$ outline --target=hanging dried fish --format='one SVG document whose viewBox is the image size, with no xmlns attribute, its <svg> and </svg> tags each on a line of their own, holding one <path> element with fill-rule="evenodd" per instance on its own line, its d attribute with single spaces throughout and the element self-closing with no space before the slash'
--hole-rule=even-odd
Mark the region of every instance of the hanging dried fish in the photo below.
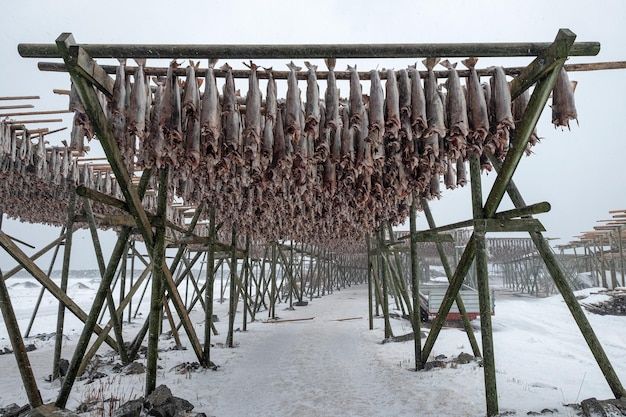
<svg viewBox="0 0 626 417">
<path fill-rule="evenodd" d="M 216 82 L 216 78 L 214 72 L 214 67 L 218 59 L 210 59 L 205 77 L 205 88 L 202 100 L 202 106 L 200 118 L 201 124 L 201 135 L 203 139 L 207 154 L 214 157 L 219 157 L 220 153 L 220 139 L 222 135 L 222 124 L 221 115 L 222 111 L 219 99 L 219 91 Z"/>
<path fill-rule="evenodd" d="M 385 87 L 386 92 L 384 105 L 385 119 L 385 131 L 384 135 L 386 139 L 386 146 L 388 153 L 391 147 L 391 152 L 395 153 L 399 151 L 399 147 L 398 136 L 400 128 L 400 117 L 399 96 L 398 85 L 394 69 L 388 69 Z"/>
<path fill-rule="evenodd" d="M 288 157 L 286 147 L 282 114 L 281 108 L 277 111 L 276 124 L 274 133 L 273 154 L 273 159 L 272 166 L 275 172 L 277 170 L 283 171 L 291 167 L 291 159 Z M 285 104 L 283 103 L 279 103 L 279 107 Z"/>
<path fill-rule="evenodd" d="M 244 147 L 243 152 L 244 160 L 249 169 L 253 178 L 260 178 L 261 172 L 261 165 L 259 151 L 261 143 L 261 94 L 257 74 L 258 67 L 250 60 L 250 65 L 244 64 L 250 69 L 249 84 L 248 92 L 246 96 L 245 128 L 243 133 Z"/>
<path fill-rule="evenodd" d="M 434 66 L 438 64 L 441 59 L 432 57 L 424 60 L 423 62 L 428 71 L 428 75 L 424 82 L 424 88 L 428 123 L 428 127 L 424 135 L 426 137 L 435 134 L 442 136 L 446 136 L 446 130 L 444 118 L 443 104 L 439 95 L 437 85 L 437 80 L 433 70 Z"/>
<path fill-rule="evenodd" d="M 569 123 L 570 120 L 575 120 L 578 124 L 577 111 L 575 105 L 574 90 L 573 85 L 570 81 L 567 73 L 564 67 L 561 67 L 552 93 L 552 122 L 556 128 L 558 126 L 570 128 Z"/>
<path fill-rule="evenodd" d="M 415 151 L 415 142 L 413 137 L 412 114 L 412 105 L 411 100 L 412 90 L 411 81 L 407 69 L 402 69 L 398 71 L 398 87 L 399 97 L 400 119 L 400 125 L 399 136 L 403 159 L 408 167 L 412 169 L 416 167 L 419 161 L 418 156 Z"/>
<path fill-rule="evenodd" d="M 489 132 L 489 115 L 484 92 L 480 84 L 480 81 L 475 68 L 478 58 L 472 57 L 461 62 L 469 69 L 470 74 L 466 81 L 467 89 L 467 107 L 469 128 L 468 143 L 468 151 L 478 155 L 482 152 L 483 144 Z"/>
<path fill-rule="evenodd" d="M 189 61 L 190 65 L 186 68 L 186 79 L 183 99 L 182 110 L 184 117 L 185 142 L 184 146 L 185 166 L 195 169 L 200 165 L 200 139 L 201 135 L 200 112 L 200 98 L 199 85 L 201 80 L 196 79 L 195 71 L 199 62 L 195 65 L 193 61 Z"/>
<path fill-rule="evenodd" d="M 234 80 L 232 73 L 232 68 L 226 63 L 221 69 L 227 72 L 226 76 L 226 80 L 224 88 L 222 112 L 224 132 L 223 154 L 222 162 L 225 172 L 229 172 L 233 165 L 241 165 L 242 163 L 239 145 L 241 133 L 241 124 Z"/>
<path fill-rule="evenodd" d="M 491 131 L 493 135 L 495 150 L 493 154 L 500 159 L 504 158 L 508 149 L 510 133 L 515 127 L 511 109 L 511 97 L 509 84 L 506 80 L 506 76 L 502 67 L 494 67 L 494 73 L 491 79 L 491 110 L 493 114 L 494 123 L 491 127 Z"/>
<path fill-rule="evenodd" d="M 126 112 L 127 102 L 126 81 L 126 77 L 124 68 L 127 60 L 125 59 L 119 59 L 119 64 L 116 71 L 116 76 L 113 89 L 113 96 L 109 104 L 110 113 L 109 120 L 115 138 L 125 163 L 128 165 L 126 147 L 127 149 L 126 136 L 127 127 Z"/>
<path fill-rule="evenodd" d="M 356 180 L 356 171 L 354 166 L 355 158 L 355 137 L 359 132 L 348 124 L 350 124 L 349 110 L 347 106 L 342 106 L 340 110 L 342 122 L 341 139 L 341 156 L 339 165 L 337 169 L 339 173 L 338 177 L 341 181 L 344 187 L 349 188 L 353 185 Z"/>
<path fill-rule="evenodd" d="M 426 130 L 428 126 L 427 124 L 426 101 L 420 75 L 416 68 L 416 65 L 411 65 L 408 70 L 408 74 L 411 82 L 411 122 L 413 130 L 413 133 L 416 138 L 420 138 Z"/>
<path fill-rule="evenodd" d="M 276 124 L 277 112 L 277 90 L 276 83 L 273 77 L 272 68 L 266 68 L 265 70 L 268 74 L 268 79 L 265 110 L 265 122 L 263 132 L 263 139 L 261 147 L 261 165 L 263 169 L 267 169 L 271 163 L 272 159 L 274 140 L 274 132 Z"/>
<path fill-rule="evenodd" d="M 305 61 L 305 65 L 308 69 L 307 74 L 307 88 L 306 92 L 305 119 L 304 131 L 314 143 L 316 148 L 318 147 L 319 135 L 319 131 L 321 112 L 319 94 L 319 88 L 316 76 L 317 66 Z"/>
<path fill-rule="evenodd" d="M 285 113 L 285 133 L 286 141 L 293 143 L 294 148 L 299 145 L 301 131 L 300 116 L 300 91 L 298 87 L 297 72 L 301 70 L 301 67 L 296 66 L 293 62 L 288 63 L 289 73 L 287 83 L 288 84 L 287 89 Z"/>
<path fill-rule="evenodd" d="M 161 115 L 161 126 L 164 131 L 166 139 L 174 143 L 178 143 L 182 141 L 181 97 L 178 80 L 174 70 L 180 66 L 174 59 L 169 65 L 165 82 L 163 113 Z"/>
<path fill-rule="evenodd" d="M 148 100 L 150 93 L 148 87 L 144 67 L 145 69 L 146 59 L 136 59 L 137 67 L 134 77 L 134 82 L 130 91 L 130 102 L 128 116 L 128 128 L 129 132 L 136 135 L 141 139 L 146 138 L 146 117 L 148 104 Z"/>
<path fill-rule="evenodd" d="M 161 79 L 152 78 L 156 85 L 154 96 L 154 103 L 151 108 L 150 121 L 150 126 L 147 139 L 140 142 L 140 151 L 138 157 L 138 165 L 145 168 L 149 168 L 153 166 L 161 167 L 165 151 L 165 138 L 163 130 L 161 127 L 161 116 L 164 106 L 165 81 Z"/>
<path fill-rule="evenodd" d="M 369 110 L 369 134 L 368 138 L 372 145 L 372 154 L 374 163 L 381 167 L 384 162 L 385 152 L 383 138 L 385 130 L 385 110 L 384 108 L 385 98 L 378 71 L 376 70 L 370 70 L 370 87 Z"/>
<path fill-rule="evenodd" d="M 441 64 L 448 69 L 448 77 L 446 83 L 446 107 L 448 134 L 446 137 L 446 152 L 451 159 L 455 160 L 465 154 L 466 140 L 469 130 L 465 95 L 462 89 L 456 67 L 457 63 L 453 64 L 448 60 L 444 60 Z"/>
</svg>

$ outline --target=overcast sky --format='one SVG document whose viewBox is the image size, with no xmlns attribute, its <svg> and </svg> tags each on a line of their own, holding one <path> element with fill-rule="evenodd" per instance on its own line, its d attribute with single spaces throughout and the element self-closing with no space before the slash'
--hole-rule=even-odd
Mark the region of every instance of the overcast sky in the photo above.
<svg viewBox="0 0 626 417">
<path fill-rule="evenodd" d="M 9 1 L 0 14 L 0 60 L 3 64 L 0 96 L 40 95 L 35 108 L 42 110 L 67 108 L 67 97 L 53 94 L 53 88 L 69 89 L 69 76 L 64 73 L 44 73 L 37 69 L 37 59 L 21 58 L 17 52 L 17 43 L 53 43 L 62 32 L 72 32 L 78 43 L 273 44 L 284 43 L 436 43 L 489 42 L 551 42 L 560 28 L 568 28 L 577 34 L 577 41 L 599 41 L 602 49 L 597 57 L 571 57 L 570 63 L 626 60 L 626 29 L 622 21 L 626 15 L 626 1 L 475 1 L 449 0 L 444 2 L 407 0 L 382 2 L 349 0 L 305 2 L 279 1 L 187 1 L 176 7 L 172 1 L 155 0 L 148 2 L 110 0 L 104 3 L 65 0 L 49 1 Z M 560 239 L 552 243 L 563 244 L 582 232 L 592 230 L 597 220 L 609 218 L 608 210 L 626 209 L 623 169 L 626 145 L 622 127 L 626 113 L 626 70 L 570 73 L 570 79 L 578 81 L 576 100 L 580 126 L 573 123 L 571 131 L 552 128 L 548 106 L 538 124 L 539 136 L 544 138 L 530 157 L 522 159 L 513 179 L 528 204 L 544 201 L 552 203 L 552 212 L 538 216 L 547 229 L 545 236 Z M 441 200 L 431 204 L 437 225 L 471 218 L 470 188 L 445 191 Z M 3 231 L 41 247 L 58 235 L 58 230 L 27 225 L 4 219 Z M 363 61 L 339 60 L 337 69 L 356 63 L 360 70 L 388 67 L 403 68 L 410 60 Z M 529 64 L 530 58 L 479 60 L 478 68 L 491 65 L 514 66 Z M 91 250 L 73 258 L 73 268 L 96 267 Z M 15 264 L 0 248 L 0 268 L 5 270 Z M 69 131 L 48 137 L 53 144 L 69 138 Z M 492 172 L 482 186 L 487 193 L 495 176 Z M 105 250 L 110 250 L 113 235 L 105 233 Z M 88 234 L 79 234 L 76 239 L 90 245 Z M 69 114 L 60 126 L 69 126 L 72 118 Z M 285 69 L 286 62 L 277 62 L 273 67 Z M 500 208 L 512 208 L 506 198 Z M 421 215 L 420 228 L 428 227 Z"/>
</svg>

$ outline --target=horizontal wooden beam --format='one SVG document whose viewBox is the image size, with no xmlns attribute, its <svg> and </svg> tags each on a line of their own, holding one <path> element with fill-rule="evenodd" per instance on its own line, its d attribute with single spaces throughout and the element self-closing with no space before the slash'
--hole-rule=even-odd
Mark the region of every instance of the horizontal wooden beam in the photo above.
<svg viewBox="0 0 626 417">
<path fill-rule="evenodd" d="M 567 72 L 581 71 L 592 71 L 614 69 L 626 69 L 626 60 L 616 62 L 607 62 L 572 64 L 564 65 Z M 48 62 L 38 62 L 38 70 L 52 72 L 68 72 L 64 63 Z M 149 76 L 166 76 L 168 67 L 144 67 L 144 73 Z M 234 69 L 230 72 L 234 78 L 248 79 L 251 71 L 247 69 Z M 522 73 L 525 67 L 503 67 L 505 74 L 514 77 Z M 273 79 L 288 79 L 290 71 L 278 71 L 274 68 L 271 72 Z M 336 80 L 349 80 L 351 75 L 350 71 L 334 70 Z M 476 70 L 477 76 L 492 76 L 493 68 L 481 68 Z M 113 65 L 99 65 L 108 74 L 115 74 L 119 66 Z M 447 78 L 449 74 L 448 70 L 434 71 L 436 79 Z M 217 78 L 226 78 L 227 71 L 216 68 L 213 72 Z M 321 80 L 327 79 L 329 71 L 316 71 L 316 79 Z M 182 66 L 173 70 L 174 74 L 181 77 L 186 75 L 186 68 Z M 258 70 L 256 74 L 259 79 L 269 79 L 269 71 Z M 370 71 L 358 71 L 360 81 L 370 79 Z M 470 76 L 469 70 L 457 69 L 457 75 L 462 78 Z M 296 73 L 297 80 L 307 80 L 307 71 L 300 71 Z M 127 66 L 125 68 L 125 74 L 135 74 L 137 66 Z M 206 76 L 207 68 L 198 68 L 195 76 L 202 77 Z M 384 81 L 387 77 L 387 71 L 381 69 L 378 76 Z M 421 78 L 425 78 L 429 72 L 424 70 L 419 71 Z"/>
<path fill-rule="evenodd" d="M 545 231 L 544 226 L 536 219 L 528 218 L 530 219 L 482 219 L 474 221 L 474 227 L 479 228 L 487 232 L 541 232 Z"/>
<path fill-rule="evenodd" d="M 518 43 L 448 43 L 400 44 L 295 44 L 259 45 L 254 44 L 234 45 L 226 44 L 214 45 L 192 44 L 187 45 L 165 44 L 79 44 L 92 58 L 124 58 L 181 59 L 206 59 L 210 58 L 225 59 L 271 59 L 356 58 L 413 58 L 436 57 L 505 57 L 538 56 L 545 52 L 550 46 L 552 42 L 520 42 Z M 17 48 L 21 57 L 28 58 L 62 58 L 56 44 L 20 43 Z M 580 42 L 573 45 L 569 53 L 572 56 L 596 56 L 600 50 L 600 42 Z"/>
</svg>

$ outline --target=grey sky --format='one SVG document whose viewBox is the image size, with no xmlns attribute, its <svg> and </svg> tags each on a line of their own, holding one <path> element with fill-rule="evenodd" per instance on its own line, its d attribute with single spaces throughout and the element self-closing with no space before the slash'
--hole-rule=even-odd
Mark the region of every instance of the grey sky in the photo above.
<svg viewBox="0 0 626 417">
<path fill-rule="evenodd" d="M 72 32 L 79 43 L 173 43 L 181 44 L 294 43 L 384 43 L 551 42 L 560 28 L 568 28 L 578 35 L 577 41 L 599 41 L 602 47 L 599 56 L 571 58 L 570 63 L 626 60 L 626 29 L 622 21 L 626 15 L 626 1 L 583 1 L 553 2 L 542 0 L 522 1 L 392 1 L 384 3 L 371 1 L 317 1 L 313 3 L 268 0 L 260 2 L 235 1 L 223 2 L 211 1 L 187 2 L 181 8 L 168 1 L 133 2 L 116 0 L 100 3 L 63 0 L 51 2 L 27 0 L 6 4 L 0 16 L 0 58 L 4 65 L 0 96 L 40 95 L 41 99 L 34 103 L 39 111 L 66 108 L 68 98 L 51 93 L 54 88 L 69 88 L 69 76 L 64 73 L 43 73 L 36 68 L 38 60 L 21 58 L 17 52 L 17 43 L 52 43 L 61 32 Z M 539 136 L 543 138 L 531 157 L 523 157 L 514 179 L 528 204 L 548 200 L 552 205 L 552 211 L 539 217 L 547 229 L 546 237 L 561 238 L 555 243 L 566 243 L 581 232 L 592 229 L 597 220 L 607 218 L 609 210 L 626 208 L 621 168 L 626 154 L 626 141 L 622 136 L 622 124 L 626 114 L 626 70 L 570 73 L 570 79 L 578 81 L 576 97 L 580 126 L 573 123 L 571 131 L 555 130 L 550 122 L 550 109 L 546 108 L 538 126 Z M 444 192 L 442 199 L 430 204 L 439 225 L 469 218 L 471 214 L 469 187 Z M 39 247 L 58 235 L 58 230 L 27 225 L 5 219 L 2 229 Z M 401 68 L 412 62 L 405 60 L 365 61 L 338 60 L 337 69 L 356 63 L 360 70 L 389 67 Z M 531 59 L 480 59 L 478 67 L 493 65 L 513 66 L 529 64 Z M 90 247 L 85 256 L 75 256 L 73 267 L 95 267 Z M 0 249 L 0 268 L 5 270 L 15 263 Z M 48 137 L 56 144 L 70 136 L 68 131 Z M 486 177 L 483 188 L 487 192 L 495 176 L 494 172 Z M 76 239 L 91 247 L 87 234 L 79 234 Z M 105 250 L 109 250 L 113 238 L 109 232 L 105 239 Z M 275 62 L 273 67 L 284 69 L 286 62 Z M 419 228 L 427 228 L 424 219 L 420 215 Z M 69 114 L 62 125 L 69 126 L 72 118 Z M 506 198 L 501 208 L 511 208 Z"/>
</svg>

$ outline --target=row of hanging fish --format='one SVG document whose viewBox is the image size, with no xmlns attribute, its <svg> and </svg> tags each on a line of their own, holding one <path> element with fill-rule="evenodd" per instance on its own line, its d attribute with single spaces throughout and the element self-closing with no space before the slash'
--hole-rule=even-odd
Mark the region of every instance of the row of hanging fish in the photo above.
<svg viewBox="0 0 626 417">
<path fill-rule="evenodd" d="M 47 224 L 59 226 L 67 223 L 67 209 L 70 194 L 75 186 L 81 185 L 123 200 L 123 195 L 110 169 L 96 169 L 89 163 L 79 163 L 79 159 L 73 155 L 69 146 L 49 146 L 44 134 L 33 135 L 26 129 L 17 129 L 6 119 L 0 122 L 0 202 L 0 212 L 27 222 Z M 111 207 L 101 204 L 94 204 L 94 212 L 100 214 L 122 214 Z M 145 208 L 152 211 L 156 210 L 156 197 L 150 192 L 143 200 Z M 184 218 L 175 210 L 168 210 L 167 218 L 178 225 L 184 225 Z"/>
<path fill-rule="evenodd" d="M 512 101 L 506 76 L 502 67 L 495 67 L 488 83 L 481 83 L 475 69 L 477 58 L 462 61 L 471 73 L 463 86 L 453 63 L 430 57 L 423 61 L 428 73 L 423 81 L 416 66 L 398 70 L 385 69 L 386 80 L 383 84 L 378 70 L 369 71 L 370 92 L 363 91 L 356 67 L 347 67 L 350 74 L 348 98 L 341 98 L 335 75 L 335 60 L 327 60 L 328 76 L 323 94 L 318 86 L 316 66 L 307 63 L 305 92 L 301 92 L 297 76 L 301 68 L 290 62 L 286 98 L 279 98 L 271 69 L 265 69 L 268 80 L 264 96 L 259 87 L 258 66 L 249 62 L 248 90 L 245 99 L 238 95 L 231 67 L 226 64 L 220 68 L 227 73 L 220 89 L 214 72 L 217 61 L 210 61 L 204 77 L 196 77 L 197 64 L 190 62 L 184 78 L 174 74 L 179 64 L 172 62 L 165 77 L 152 79 L 153 87 L 145 74 L 145 60 L 140 60 L 133 77 L 125 73 L 125 62 L 121 61 L 117 71 L 112 99 L 102 101 L 109 123 L 128 169 L 167 166 L 172 168 L 170 189 L 187 203 L 194 204 L 207 200 L 214 204 L 222 218 L 254 233 L 274 231 L 279 238 L 286 229 L 297 236 L 312 233 L 349 233 L 336 226 L 343 218 L 351 231 L 357 221 L 365 232 L 387 219 L 395 223 L 405 220 L 412 193 L 429 199 L 441 196 L 441 182 L 450 189 L 467 184 L 466 161 L 469 155 L 479 155 L 484 169 L 491 170 L 485 151 L 503 159 L 529 100 L 528 91 Z M 566 125 L 576 116 L 570 83 L 556 83 L 552 109 L 554 125 Z M 72 148 L 79 149 L 83 138 L 92 139 L 94 132 L 78 100 L 71 100 L 75 116 Z M 449 70 L 445 85 L 439 85 L 433 69 L 441 64 Z M 534 145 L 539 139 L 533 132 L 528 145 Z"/>
</svg>

